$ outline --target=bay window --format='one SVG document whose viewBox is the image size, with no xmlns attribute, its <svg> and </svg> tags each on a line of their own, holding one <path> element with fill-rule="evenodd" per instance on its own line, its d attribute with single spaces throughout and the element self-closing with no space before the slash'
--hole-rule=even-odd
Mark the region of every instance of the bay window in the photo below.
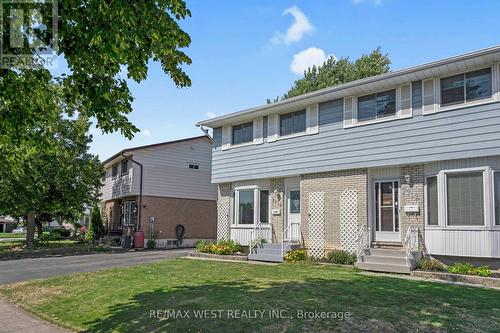
<svg viewBox="0 0 500 333">
<path fill-rule="evenodd" d="M 238 224 L 254 224 L 254 190 L 240 190 L 238 197 Z"/>
<path fill-rule="evenodd" d="M 357 115 L 358 122 L 373 120 L 396 115 L 396 90 L 395 89 L 387 91 L 364 96 L 358 97 L 358 117 Z"/>
<path fill-rule="evenodd" d="M 442 78 L 440 80 L 441 104 L 443 106 L 459 104 L 476 100 L 490 98 L 492 95 L 492 73 L 491 68 L 483 69 Z"/>
<path fill-rule="evenodd" d="M 426 214 L 427 220 L 427 225 L 432 226 L 438 226 L 438 195 L 437 176 L 427 177 L 426 184 L 426 194 L 427 210 L 426 208 L 427 216 Z"/>
<path fill-rule="evenodd" d="M 270 194 L 269 190 L 254 188 L 249 189 L 240 189 L 235 191 L 235 225 L 253 225 L 259 223 L 269 223 L 270 221 L 269 209 L 270 205 Z"/>
<path fill-rule="evenodd" d="M 500 226 L 500 171 L 496 171 L 493 173 L 494 189 L 494 202 L 495 220 L 494 224 L 497 226 Z"/>
<path fill-rule="evenodd" d="M 484 225 L 484 201 L 483 178 L 483 171 L 475 171 L 471 172 L 451 173 L 446 174 L 447 221 L 448 226 L 480 226 Z"/>
</svg>

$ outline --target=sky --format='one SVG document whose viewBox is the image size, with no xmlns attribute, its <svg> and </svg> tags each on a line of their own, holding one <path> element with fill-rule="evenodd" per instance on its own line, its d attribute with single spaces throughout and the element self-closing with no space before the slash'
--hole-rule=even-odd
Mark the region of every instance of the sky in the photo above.
<svg viewBox="0 0 500 333">
<path fill-rule="evenodd" d="M 195 125 L 198 121 L 264 104 L 267 98 L 273 98 L 286 92 L 301 75 L 304 69 L 313 64 L 321 64 L 328 56 L 347 57 L 354 60 L 380 46 L 383 52 L 389 54 L 392 71 L 500 44 L 498 16 L 493 13 L 500 13 L 500 1 L 416 1 L 390 0 L 284 1 L 186 0 L 193 16 L 179 23 L 191 37 L 192 45 L 184 51 L 191 57 L 193 64 L 184 68 L 192 80 L 192 87 L 178 89 L 157 63 L 150 62 L 148 79 L 138 84 L 130 81 L 129 87 L 134 98 L 133 111 L 129 118 L 141 130 L 132 141 L 121 137 L 119 133 L 103 134 L 94 128 L 90 130 L 94 140 L 91 146 L 91 152 L 99 155 L 102 160 L 125 148 L 184 138 L 204 134 Z"/>
</svg>

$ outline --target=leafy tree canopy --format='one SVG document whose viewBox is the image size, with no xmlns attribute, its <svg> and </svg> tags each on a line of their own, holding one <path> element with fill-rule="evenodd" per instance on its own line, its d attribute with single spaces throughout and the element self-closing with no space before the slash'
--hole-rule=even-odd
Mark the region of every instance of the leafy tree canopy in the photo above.
<svg viewBox="0 0 500 333">
<path fill-rule="evenodd" d="M 348 82 L 380 74 L 385 73 L 389 71 L 390 60 L 387 54 L 383 54 L 379 47 L 368 55 L 364 55 L 353 62 L 346 58 L 341 58 L 337 60 L 331 56 L 323 65 L 310 67 L 304 73 L 304 77 L 295 81 L 291 89 L 281 97 L 277 97 L 273 100 L 267 100 L 268 103 L 275 102 L 314 91 L 325 88 L 331 87 Z"/>
</svg>

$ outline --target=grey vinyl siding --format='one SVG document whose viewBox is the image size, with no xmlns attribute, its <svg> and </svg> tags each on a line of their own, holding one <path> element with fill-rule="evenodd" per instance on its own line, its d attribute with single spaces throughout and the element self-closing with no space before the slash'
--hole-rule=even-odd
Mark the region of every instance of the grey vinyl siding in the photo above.
<svg viewBox="0 0 500 333">
<path fill-rule="evenodd" d="M 342 108 L 338 106 L 338 101 L 319 104 L 320 134 L 302 136 L 259 145 L 252 145 L 221 151 L 219 147 L 213 151 L 212 181 L 217 183 L 248 179 L 271 178 L 345 169 L 388 166 L 412 163 L 418 163 L 465 158 L 500 155 L 500 103 L 494 103 L 473 107 L 462 108 L 426 115 L 415 115 L 411 118 L 401 119 L 348 128 L 343 128 L 342 117 Z"/>
<path fill-rule="evenodd" d="M 319 125 L 325 125 L 333 123 L 342 123 L 343 119 L 343 99 L 337 99 L 332 101 L 320 104 L 319 121 Z"/>
<path fill-rule="evenodd" d="M 215 149 L 222 146 L 222 127 L 218 127 L 220 128 L 214 128 L 213 131 L 213 148 L 215 148 Z"/>
<path fill-rule="evenodd" d="M 422 81 L 416 81 L 412 82 L 412 105 L 413 113 L 416 114 L 421 114 L 422 108 Z"/>
</svg>

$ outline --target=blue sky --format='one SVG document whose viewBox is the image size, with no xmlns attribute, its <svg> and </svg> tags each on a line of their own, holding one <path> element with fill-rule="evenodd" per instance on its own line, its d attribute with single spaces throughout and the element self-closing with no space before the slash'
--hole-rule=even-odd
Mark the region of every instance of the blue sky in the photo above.
<svg viewBox="0 0 500 333">
<path fill-rule="evenodd" d="M 130 120 L 141 130 L 131 142 L 117 133 L 103 135 L 93 129 L 94 141 L 90 150 L 104 159 L 124 148 L 200 135 L 200 129 L 195 127 L 195 123 L 210 117 L 264 104 L 267 99 L 283 94 L 301 74 L 296 74 L 308 64 L 320 62 L 328 55 L 355 59 L 379 46 L 391 57 L 393 70 L 423 63 L 499 44 L 498 16 L 493 13 L 500 13 L 500 1 L 413 1 L 379 0 L 297 1 L 272 1 L 186 0 L 193 16 L 180 24 L 192 37 L 192 46 L 185 50 L 194 62 L 185 68 L 193 83 L 189 88 L 177 89 L 157 64 L 151 62 L 148 79 L 139 84 L 129 83 L 134 99 Z"/>
</svg>

